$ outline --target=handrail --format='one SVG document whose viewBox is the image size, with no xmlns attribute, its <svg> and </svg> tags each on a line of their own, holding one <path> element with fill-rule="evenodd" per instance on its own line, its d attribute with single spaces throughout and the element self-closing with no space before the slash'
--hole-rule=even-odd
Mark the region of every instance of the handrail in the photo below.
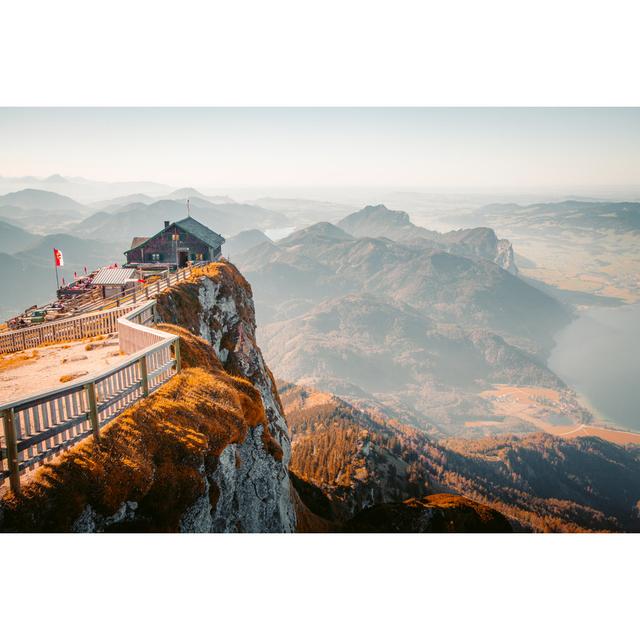
<svg viewBox="0 0 640 640">
<path fill-rule="evenodd" d="M 32 406 L 42 399 L 47 398 L 52 398 L 56 396 L 62 396 L 69 392 L 84 386 L 88 381 L 99 382 L 107 378 L 111 375 L 125 368 L 138 360 L 143 356 L 153 352 L 158 346 L 158 344 L 153 344 L 148 347 L 141 350 L 125 360 L 103 372 L 96 374 L 91 374 L 77 379 L 72 382 L 51 388 L 35 395 L 27 396 L 0 405 L 0 412 L 11 408 Z M 177 336 L 153 329 L 155 333 L 160 335 L 164 339 L 170 338 L 171 343 L 177 339 Z M 151 304 L 155 304 L 154 300 Z"/>
<path fill-rule="evenodd" d="M 9 353 L 37 347 L 46 342 L 59 342 L 92 337 L 104 333 L 108 333 L 112 331 L 109 326 L 92 326 L 92 321 L 102 317 L 108 320 L 122 316 L 135 307 L 133 304 L 118 308 L 93 312 L 78 316 L 54 321 L 18 330 L 0 333 L 0 353 Z M 68 327 L 71 331 L 65 331 Z"/>
<path fill-rule="evenodd" d="M 0 451 L 0 486 L 8 476 L 14 494 L 20 492 L 20 475 L 92 434 L 98 441 L 100 429 L 139 399 L 152 393 L 180 370 L 179 337 L 145 325 L 153 316 L 156 300 L 134 308 L 118 319 L 119 334 L 139 333 L 143 342 L 153 341 L 132 352 L 130 357 L 105 371 L 90 375 L 70 383 L 0 405 L 0 413 L 3 417 L 5 441 Z M 133 343 L 124 344 L 125 348 L 135 347 L 135 338 Z M 8 469 L 3 469 L 6 460 Z"/>
<path fill-rule="evenodd" d="M 197 264 L 179 269 L 173 272 L 163 271 L 159 274 L 157 279 L 149 283 L 145 283 L 141 288 L 135 288 L 129 293 L 125 293 L 115 294 L 106 298 L 101 298 L 94 302 L 78 307 L 77 311 L 83 312 L 98 307 L 102 308 L 115 304 L 119 306 L 124 302 L 129 300 L 135 303 L 138 302 L 138 298 L 148 299 L 152 289 L 156 289 L 156 293 L 158 293 L 181 279 L 184 280 L 191 275 L 193 268 L 202 263 Z"/>
<path fill-rule="evenodd" d="M 150 300 L 154 293 L 159 293 L 180 280 L 186 280 L 193 272 L 194 265 L 176 271 L 139 289 L 134 289 L 131 293 L 119 294 L 98 300 L 74 309 L 75 316 L 20 329 L 0 333 L 0 354 L 9 353 L 36 347 L 45 342 L 65 341 L 69 339 L 77 339 L 99 335 L 95 332 L 91 332 L 78 336 L 61 336 L 59 340 L 55 335 L 57 330 L 68 326 L 72 327 L 78 322 L 87 324 L 85 318 L 91 319 L 103 313 L 106 318 L 108 314 L 123 315 L 121 308 L 128 309 L 144 300 Z"/>
</svg>

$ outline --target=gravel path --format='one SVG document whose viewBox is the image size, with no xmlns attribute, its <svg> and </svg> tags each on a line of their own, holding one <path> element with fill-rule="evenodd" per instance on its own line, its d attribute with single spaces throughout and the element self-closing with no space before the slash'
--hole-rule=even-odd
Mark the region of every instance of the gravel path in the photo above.
<svg viewBox="0 0 640 640">
<path fill-rule="evenodd" d="M 9 402 L 21 397 L 43 392 L 58 387 L 65 382 L 78 381 L 85 377 L 106 369 L 127 358 L 119 352 L 117 335 L 113 334 L 102 339 L 88 339 L 83 341 L 52 345 L 14 354 L 0 356 L 0 404 Z"/>
</svg>

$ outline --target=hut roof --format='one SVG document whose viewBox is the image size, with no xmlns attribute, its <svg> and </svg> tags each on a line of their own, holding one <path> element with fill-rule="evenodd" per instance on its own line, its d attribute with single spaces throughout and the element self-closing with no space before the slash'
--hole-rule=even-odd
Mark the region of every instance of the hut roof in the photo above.
<svg viewBox="0 0 640 640">
<path fill-rule="evenodd" d="M 93 279 L 92 284 L 95 285 L 122 285 L 135 278 L 135 269 L 131 268 L 121 268 L 105 267 L 100 270 Z"/>
</svg>

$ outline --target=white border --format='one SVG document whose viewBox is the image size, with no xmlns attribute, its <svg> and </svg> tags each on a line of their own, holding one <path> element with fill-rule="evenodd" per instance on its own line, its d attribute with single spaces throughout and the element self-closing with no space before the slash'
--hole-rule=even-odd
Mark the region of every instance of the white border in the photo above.
<svg viewBox="0 0 640 640">
<path fill-rule="evenodd" d="M 180 106 L 185 105 L 279 105 L 482 106 L 543 105 L 634 106 L 640 104 L 637 76 L 637 30 L 640 9 L 634 0 L 610 0 L 606 3 L 592 0 L 453 0 L 445 3 L 432 0 L 269 0 L 202 1 L 112 0 L 107 3 L 83 0 L 24 0 L 3 4 L 0 14 L 2 23 L 0 105 Z"/>
<path fill-rule="evenodd" d="M 308 639 L 441 637 L 454 638 L 627 638 L 637 627 L 637 577 L 640 567 L 637 536 L 613 535 L 335 535 L 150 535 L 2 536 L 2 550 L 15 549 L 21 560 L 14 575 L 4 571 L 3 596 L 15 592 L 10 609 L 4 609 L 3 628 L 28 637 L 67 638 L 191 638 L 208 637 Z"/>
<path fill-rule="evenodd" d="M 640 105 L 640 85 L 637 81 L 637 3 L 629 1 L 463 1 L 439 2 L 356 0 L 195 2 L 113 0 L 109 2 L 23 0 L 2 5 L 0 104 L 7 105 L 549 105 Z M 201 637 L 355 638 L 400 637 L 581 638 L 630 637 L 637 627 L 638 536 L 249 536 L 2 536 L 3 634 L 68 638 Z"/>
</svg>

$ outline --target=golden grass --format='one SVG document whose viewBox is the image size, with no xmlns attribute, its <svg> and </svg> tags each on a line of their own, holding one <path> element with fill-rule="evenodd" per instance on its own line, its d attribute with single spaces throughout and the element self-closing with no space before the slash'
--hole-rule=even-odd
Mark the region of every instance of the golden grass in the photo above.
<svg viewBox="0 0 640 640">
<path fill-rule="evenodd" d="M 32 350 L 31 352 L 23 351 L 6 355 L 0 358 L 0 371 L 4 371 L 21 366 L 26 362 L 38 359 L 40 357 L 37 350 Z"/>
<path fill-rule="evenodd" d="M 204 481 L 201 470 L 203 463 L 210 468 L 227 444 L 244 442 L 248 430 L 260 424 L 266 425 L 266 417 L 260 393 L 246 380 L 228 375 L 207 343 L 180 328 L 163 325 L 163 329 L 180 335 L 184 369 L 149 398 L 140 401 L 102 429 L 99 445 L 89 438 L 37 471 L 33 480 L 25 485 L 20 498 L 9 494 L 3 500 L 5 530 L 28 531 L 68 531 L 88 503 L 103 516 L 111 515 L 126 501 L 138 502 L 138 522 L 145 522 L 144 529 L 154 531 L 177 531 L 182 513 L 204 492 Z M 219 490 L 211 487 L 209 495 L 212 505 L 217 502 Z"/>
<path fill-rule="evenodd" d="M 59 380 L 62 383 L 66 383 L 78 378 L 84 376 L 88 374 L 88 371 L 81 371 L 83 372 L 78 372 L 70 374 L 66 374 L 60 377 Z"/>
</svg>

